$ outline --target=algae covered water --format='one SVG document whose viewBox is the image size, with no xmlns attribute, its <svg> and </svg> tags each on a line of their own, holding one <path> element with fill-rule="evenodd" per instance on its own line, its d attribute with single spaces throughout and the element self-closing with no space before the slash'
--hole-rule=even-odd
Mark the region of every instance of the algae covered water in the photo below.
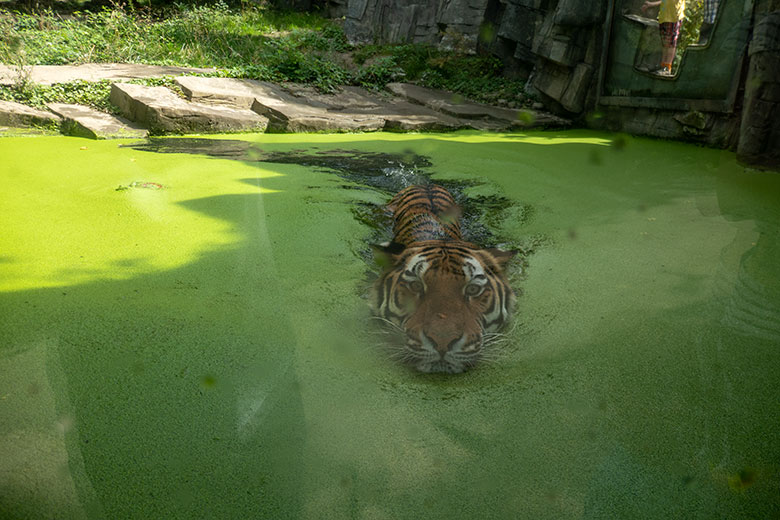
<svg viewBox="0 0 780 520">
<path fill-rule="evenodd" d="M 743 169 L 730 153 L 674 143 L 575 131 L 508 135 L 474 134 L 253 135 L 140 142 L 95 142 L 63 137 L 0 138 L 0 518 L 772 518 L 780 512 L 780 371 L 780 176 Z M 376 329 L 370 325 L 364 297 L 373 269 L 368 247 L 386 232 L 378 210 L 398 185 L 423 179 L 450 185 L 465 208 L 470 234 L 483 244 L 522 248 L 512 279 L 520 294 L 510 339 L 490 362 L 458 376 L 418 374 L 389 360 Z"/>
</svg>

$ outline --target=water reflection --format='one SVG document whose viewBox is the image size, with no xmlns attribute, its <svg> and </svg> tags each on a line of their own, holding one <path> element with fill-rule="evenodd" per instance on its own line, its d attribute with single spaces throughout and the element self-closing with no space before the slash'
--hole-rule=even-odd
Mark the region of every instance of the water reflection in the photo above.
<svg viewBox="0 0 780 520">
<path fill-rule="evenodd" d="M 736 185 L 722 182 L 718 191 L 718 202 L 724 217 L 731 221 L 753 223 L 753 228 L 749 232 L 741 231 L 734 243 L 745 243 L 750 240 L 750 247 L 740 256 L 736 280 L 732 291 L 726 291 L 723 324 L 735 332 L 749 337 L 780 343 L 780 254 L 780 212 L 777 207 L 780 194 L 775 179 L 768 175 L 750 173 L 741 178 Z"/>
</svg>

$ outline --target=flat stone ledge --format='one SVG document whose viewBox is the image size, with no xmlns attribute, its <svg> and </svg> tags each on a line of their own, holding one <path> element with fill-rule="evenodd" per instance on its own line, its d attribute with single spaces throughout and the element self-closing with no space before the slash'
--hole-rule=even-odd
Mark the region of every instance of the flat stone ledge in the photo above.
<svg viewBox="0 0 780 520">
<path fill-rule="evenodd" d="M 256 89 L 262 83 L 233 78 L 218 78 L 191 76 L 179 76 L 174 81 L 182 91 L 189 101 L 201 103 L 247 109 L 251 109 L 254 102 Z"/>
<path fill-rule="evenodd" d="M 50 110 L 62 118 L 61 130 L 63 134 L 94 139 L 131 138 L 145 138 L 148 132 L 144 129 L 135 126 L 121 118 L 80 105 L 51 103 L 47 105 Z"/>
<path fill-rule="evenodd" d="M 51 124 L 60 122 L 60 117 L 50 112 L 35 109 L 19 103 L 0 100 L 0 126 L 21 127 L 28 127 Z"/>
<path fill-rule="evenodd" d="M 412 102 L 463 120 L 473 121 L 468 125 L 479 130 L 495 131 L 525 128 L 560 126 L 568 126 L 571 122 L 548 113 L 527 109 L 510 109 L 483 104 L 470 101 L 457 94 L 443 90 L 431 89 L 407 83 L 391 83 L 386 86 L 390 92 Z"/>
<path fill-rule="evenodd" d="M 119 108 L 122 115 L 130 120 L 148 128 L 151 133 L 159 134 L 166 133 L 213 133 L 254 131 L 263 133 L 268 125 L 268 119 L 250 110 L 224 106 L 218 107 L 184 100 L 165 87 L 154 87 L 125 83 L 117 83 L 112 85 L 110 97 L 111 102 Z"/>
<path fill-rule="evenodd" d="M 146 65 L 138 64 L 93 64 L 71 65 L 42 65 L 19 67 L 0 64 L 0 85 L 12 85 L 23 79 L 42 85 L 49 85 L 69 82 L 77 80 L 91 81 L 110 80 L 123 80 L 167 76 L 175 76 L 194 73 L 213 73 L 215 69 Z"/>
<path fill-rule="evenodd" d="M 185 77 L 175 79 L 178 85 L 190 100 L 224 106 L 248 107 L 269 118 L 269 132 L 361 132 L 382 130 L 399 131 L 438 131 L 454 130 L 466 126 L 457 119 L 405 101 L 372 93 L 358 87 L 344 87 L 334 94 L 324 94 L 311 87 L 294 84 L 279 85 L 261 81 L 221 78 Z"/>
<path fill-rule="evenodd" d="M 374 131 L 382 129 L 385 123 L 383 119 L 372 114 L 362 114 L 357 112 L 332 110 L 332 106 L 317 99 L 295 95 L 282 86 L 267 82 L 254 80 L 223 78 L 189 77 L 179 77 L 175 81 L 190 100 L 208 102 L 215 105 L 227 106 L 248 107 L 269 120 L 268 130 L 274 132 L 341 132 Z"/>
<path fill-rule="evenodd" d="M 382 119 L 384 123 L 381 129 L 391 131 L 451 131 L 466 127 L 461 120 L 422 106 L 409 103 L 405 100 L 369 91 L 360 87 L 350 86 L 345 86 L 340 90 L 331 94 L 324 94 L 317 91 L 314 87 L 285 83 L 285 87 L 294 97 L 326 106 L 329 114 L 340 115 L 350 118 L 370 115 Z"/>
</svg>

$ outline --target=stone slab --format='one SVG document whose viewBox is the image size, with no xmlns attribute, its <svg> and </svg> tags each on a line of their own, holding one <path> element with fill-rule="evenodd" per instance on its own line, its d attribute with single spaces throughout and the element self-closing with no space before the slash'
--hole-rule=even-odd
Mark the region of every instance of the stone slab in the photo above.
<svg viewBox="0 0 780 520">
<path fill-rule="evenodd" d="M 250 110 L 223 106 L 219 107 L 191 102 L 181 98 L 165 87 L 154 87 L 125 83 L 116 83 L 112 85 L 110 97 L 111 102 L 118 107 L 123 116 L 146 127 L 154 134 L 171 133 L 201 133 L 222 132 L 265 131 L 268 125 L 268 118 Z"/>
<path fill-rule="evenodd" d="M 248 107 L 269 120 L 268 130 L 274 132 L 372 131 L 380 129 L 384 122 L 376 118 L 363 116 L 351 118 L 340 115 L 329 115 L 327 106 L 316 101 L 294 96 L 281 86 L 267 82 L 252 80 L 224 78 L 182 77 L 175 80 L 188 98 L 194 101 L 206 101 L 212 105 Z"/>
<path fill-rule="evenodd" d="M 224 106 L 251 107 L 257 112 L 269 118 L 269 130 L 277 132 L 346 132 L 387 130 L 398 131 L 414 131 L 453 130 L 465 126 L 456 119 L 417 105 L 385 95 L 379 95 L 358 87 L 345 87 L 335 93 L 325 94 L 310 86 L 288 83 L 281 85 L 258 81 L 224 78 L 180 77 L 176 81 L 190 100 Z"/>
<path fill-rule="evenodd" d="M 121 81 L 130 79 L 169 76 L 176 76 L 191 73 L 213 73 L 215 69 L 144 65 L 140 64 L 93 64 L 71 65 L 40 65 L 23 67 L 21 71 L 18 67 L 0 64 L 0 85 L 11 85 L 17 83 L 21 78 L 42 85 L 49 85 L 80 80 L 88 81 L 113 80 Z"/>
<path fill-rule="evenodd" d="M 255 88 L 253 84 L 245 80 L 230 78 L 216 78 L 192 76 L 179 76 L 174 81 L 190 101 L 208 104 L 227 106 L 236 108 L 251 109 L 255 98 Z"/>
<path fill-rule="evenodd" d="M 180 77 L 176 81 L 187 97 L 193 101 L 203 101 L 213 105 L 247 107 L 269 120 L 268 130 L 276 132 L 298 132 L 375 130 L 379 125 L 362 125 L 360 121 L 339 121 L 327 116 L 327 107 L 318 103 L 297 98 L 278 85 L 267 82 L 253 80 L 226 78 Z"/>
<path fill-rule="evenodd" d="M 341 132 L 374 131 L 381 130 L 385 123 L 384 119 L 374 114 L 353 110 L 336 102 L 331 105 L 324 103 L 316 98 L 293 94 L 289 90 L 273 84 L 264 82 L 256 82 L 256 94 L 253 110 L 268 116 L 273 130 L 289 132 L 310 132 L 333 131 Z"/>
<path fill-rule="evenodd" d="M 47 105 L 50 110 L 62 118 L 61 130 L 63 134 L 96 139 L 129 138 L 145 138 L 148 132 L 144 129 L 140 128 L 121 118 L 80 105 L 51 103 Z"/>
<path fill-rule="evenodd" d="M 0 100 L 0 126 L 21 127 L 29 127 L 41 125 L 46 125 L 60 122 L 60 118 L 53 113 L 35 109 L 19 103 Z"/>
<path fill-rule="evenodd" d="M 386 86 L 394 94 L 416 103 L 459 119 L 476 129 L 491 131 L 504 131 L 516 128 L 545 127 L 552 126 L 568 126 L 569 122 L 554 115 L 534 110 L 521 110 L 504 108 L 472 102 L 456 94 L 446 91 L 426 88 L 416 85 L 404 83 L 391 83 Z"/>
<path fill-rule="evenodd" d="M 560 100 L 561 105 L 570 112 L 575 113 L 583 112 L 585 99 L 588 92 L 592 77 L 593 69 L 589 64 L 581 63 L 575 67 L 573 71 L 565 92 Z"/>
<path fill-rule="evenodd" d="M 295 97 L 325 106 L 329 114 L 352 118 L 356 117 L 373 116 L 385 121 L 381 129 L 391 131 L 447 131 L 467 127 L 456 118 L 443 114 L 422 106 L 410 103 L 405 100 L 378 93 L 374 93 L 360 87 L 346 86 L 334 93 L 324 94 L 309 86 L 286 84 L 284 88 Z"/>
</svg>

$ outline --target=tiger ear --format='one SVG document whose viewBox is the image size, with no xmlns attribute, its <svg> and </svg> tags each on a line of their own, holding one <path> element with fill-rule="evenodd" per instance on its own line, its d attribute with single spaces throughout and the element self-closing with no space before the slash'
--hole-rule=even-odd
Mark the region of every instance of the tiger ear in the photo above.
<svg viewBox="0 0 780 520">
<path fill-rule="evenodd" d="M 515 249 L 507 251 L 497 248 L 489 248 L 485 250 L 495 259 L 495 260 L 501 270 L 505 270 L 506 267 L 510 260 L 516 256 L 521 250 Z"/>
<path fill-rule="evenodd" d="M 382 268 L 388 268 L 394 265 L 397 257 L 405 248 L 403 244 L 396 242 L 389 242 L 387 243 L 370 245 L 374 253 L 375 262 Z"/>
</svg>

